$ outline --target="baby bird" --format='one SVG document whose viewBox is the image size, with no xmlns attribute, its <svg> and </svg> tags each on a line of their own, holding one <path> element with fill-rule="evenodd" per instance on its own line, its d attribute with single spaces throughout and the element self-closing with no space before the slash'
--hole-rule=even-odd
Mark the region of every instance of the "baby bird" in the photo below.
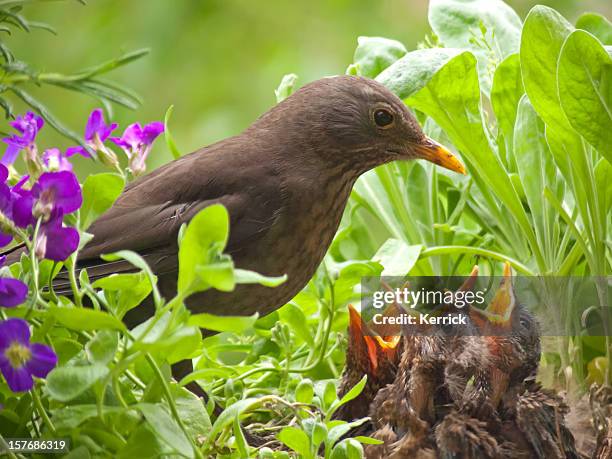
<svg viewBox="0 0 612 459">
<path fill-rule="evenodd" d="M 368 416 L 370 405 L 379 390 L 394 379 L 399 358 L 398 350 L 399 336 L 382 337 L 375 334 L 371 327 L 363 321 L 360 314 L 353 306 L 349 304 L 349 312 L 348 345 L 345 369 L 338 390 L 338 396 L 342 397 L 367 374 L 367 380 L 366 385 L 359 396 L 347 403 L 341 406 L 335 414 L 335 418 L 350 421 Z"/>
</svg>

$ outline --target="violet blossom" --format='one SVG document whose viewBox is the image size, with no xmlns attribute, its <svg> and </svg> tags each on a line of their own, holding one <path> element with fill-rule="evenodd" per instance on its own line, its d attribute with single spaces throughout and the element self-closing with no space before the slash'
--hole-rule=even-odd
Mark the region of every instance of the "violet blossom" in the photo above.
<svg viewBox="0 0 612 459">
<path fill-rule="evenodd" d="M 65 154 L 62 154 L 59 149 L 56 148 L 46 149 L 42 156 L 43 162 L 47 170 L 52 171 L 72 171 L 72 165 Z"/>
<path fill-rule="evenodd" d="M 146 160 L 154 141 L 164 130 L 164 125 L 160 122 L 153 122 L 141 127 L 140 123 L 135 123 L 128 126 L 121 137 L 111 137 L 110 140 L 123 149 L 128 157 L 130 170 L 136 177 L 146 171 Z"/>
<path fill-rule="evenodd" d="M 46 221 L 50 216 L 53 211 L 57 210 L 64 214 L 69 214 L 79 209 L 82 203 L 82 194 L 80 185 L 74 173 L 67 171 L 61 171 L 57 172 L 47 172 L 42 174 L 32 188 L 31 192 L 33 199 L 33 207 L 32 212 L 35 218 L 42 217 Z"/>
<path fill-rule="evenodd" d="M 87 146 L 100 154 L 100 159 L 105 163 L 115 168 L 118 164 L 117 158 L 114 153 L 103 145 L 106 140 L 117 126 L 117 123 L 106 124 L 104 118 L 102 109 L 98 108 L 92 111 L 86 124 L 84 136 Z M 70 157 L 76 154 L 89 158 L 91 158 L 90 152 L 82 146 L 74 146 L 66 150 L 66 157 Z"/>
<path fill-rule="evenodd" d="M 26 150 L 28 159 L 37 160 L 37 149 L 35 143 L 35 139 L 38 133 L 42 128 L 44 124 L 44 120 L 32 112 L 27 112 L 24 116 L 19 116 L 9 124 L 20 133 L 2 139 L 8 146 L 0 163 L 6 166 L 13 164 L 21 150 Z"/>
<path fill-rule="evenodd" d="M 21 281 L 17 279 L 9 277 L 0 277 L 0 307 L 14 307 L 21 304 L 26 300 L 28 291 L 27 285 Z M 0 267 L 4 265 L 6 258 L 5 256 L 0 256 Z"/>
<path fill-rule="evenodd" d="M 34 385 L 33 377 L 44 378 L 57 365 L 58 359 L 54 351 L 48 346 L 38 343 L 30 343 L 30 330 L 27 322 L 19 318 L 11 318 L 0 323 L 0 370 L 12 392 L 22 392 L 31 390 Z"/>
<path fill-rule="evenodd" d="M 71 254 L 77 250 L 80 241 L 79 232 L 74 228 L 63 225 L 63 215 L 61 211 L 54 211 L 51 215 L 48 221 L 41 225 L 35 245 L 35 252 L 37 257 L 57 261 L 65 261 Z"/>
<path fill-rule="evenodd" d="M 10 243 L 13 238 L 11 229 L 13 210 L 13 204 L 11 191 L 6 182 L 8 175 L 8 170 L 6 166 L 0 163 L 0 248 Z"/>
</svg>

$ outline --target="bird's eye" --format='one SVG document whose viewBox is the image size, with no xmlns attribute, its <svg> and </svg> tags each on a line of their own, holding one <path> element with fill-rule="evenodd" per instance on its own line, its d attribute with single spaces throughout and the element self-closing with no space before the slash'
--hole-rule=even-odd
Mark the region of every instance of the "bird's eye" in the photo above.
<svg viewBox="0 0 612 459">
<path fill-rule="evenodd" d="M 521 317 L 519 320 L 520 325 L 525 328 L 529 329 L 531 324 L 527 318 Z"/>
<path fill-rule="evenodd" d="M 384 109 L 379 109 L 374 112 L 374 120 L 377 126 L 382 127 L 386 127 L 390 126 L 393 122 L 394 118 L 392 114 L 388 110 Z"/>
</svg>

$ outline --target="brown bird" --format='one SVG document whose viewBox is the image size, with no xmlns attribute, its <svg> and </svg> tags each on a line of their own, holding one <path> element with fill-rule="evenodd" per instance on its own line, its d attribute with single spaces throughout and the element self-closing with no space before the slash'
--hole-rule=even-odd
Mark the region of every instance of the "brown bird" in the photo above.
<svg viewBox="0 0 612 459">
<path fill-rule="evenodd" d="M 176 293 L 178 236 L 179 228 L 202 209 L 219 202 L 229 210 L 230 232 L 226 251 L 231 255 L 238 268 L 253 270 L 269 276 L 288 276 L 287 281 L 276 288 L 254 285 L 239 285 L 233 292 L 221 292 L 213 289 L 192 295 L 186 302 L 191 311 L 229 315 L 266 314 L 283 305 L 305 286 L 322 260 L 336 231 L 353 185 L 360 175 L 377 166 L 396 160 L 425 159 L 457 172 L 465 173 L 464 166 L 446 149 L 425 135 L 412 114 L 401 100 L 382 85 L 370 79 L 348 76 L 337 76 L 316 81 L 303 87 L 263 115 L 242 133 L 199 150 L 167 164 L 130 184 L 112 207 L 88 229 L 94 237 L 79 254 L 79 267 L 86 267 L 92 280 L 114 273 L 134 270 L 129 263 L 122 261 L 106 263 L 99 258 L 101 254 L 122 250 L 133 250 L 143 256 L 157 275 L 162 296 L 170 298 Z M 128 322 L 138 323 L 146 318 L 146 312 L 137 307 Z"/>
</svg>

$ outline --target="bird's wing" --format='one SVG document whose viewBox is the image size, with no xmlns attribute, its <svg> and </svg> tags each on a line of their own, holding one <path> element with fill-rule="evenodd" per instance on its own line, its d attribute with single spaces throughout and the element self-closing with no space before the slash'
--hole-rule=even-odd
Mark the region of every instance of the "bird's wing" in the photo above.
<svg viewBox="0 0 612 459">
<path fill-rule="evenodd" d="M 150 174 L 132 183 L 122 194 L 112 208 L 99 218 L 88 230 L 94 237 L 79 254 L 79 267 L 86 267 L 91 280 L 115 273 L 134 269 L 129 263 L 122 261 L 107 263 L 100 260 L 100 255 L 121 250 L 132 250 L 142 255 L 156 273 L 176 270 L 177 237 L 181 225 L 188 222 L 201 210 L 213 204 L 220 203 L 227 208 L 230 219 L 230 233 L 227 251 L 231 254 L 239 252 L 248 243 L 252 243 L 267 232 L 280 213 L 282 198 L 280 177 L 269 161 L 254 162 L 247 152 L 238 151 L 229 138 L 228 145 L 218 144 L 169 163 Z M 58 278 L 58 287 L 64 280 Z"/>
</svg>

